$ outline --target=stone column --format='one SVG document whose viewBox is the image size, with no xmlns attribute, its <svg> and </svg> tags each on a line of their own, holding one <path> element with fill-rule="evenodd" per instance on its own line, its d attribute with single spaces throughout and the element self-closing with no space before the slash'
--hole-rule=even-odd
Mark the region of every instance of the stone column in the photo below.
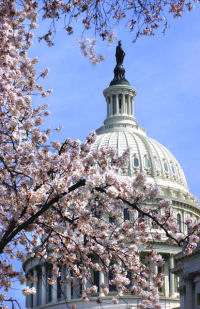
<svg viewBox="0 0 200 309">
<path fill-rule="evenodd" d="M 117 93 L 116 95 L 116 113 L 118 116 L 119 112 L 119 97 Z"/>
<path fill-rule="evenodd" d="M 46 288 L 45 284 L 46 280 L 46 268 L 44 264 L 42 266 L 42 275 L 41 290 L 41 305 L 44 305 L 46 302 Z"/>
<path fill-rule="evenodd" d="M 166 261 L 164 265 L 164 296 L 169 297 L 169 261 Z"/>
<path fill-rule="evenodd" d="M 83 276 L 83 280 L 86 279 L 86 283 L 84 283 L 80 282 L 77 278 L 77 283 L 79 290 L 78 292 L 77 290 L 77 294 L 76 298 L 83 298 L 85 296 L 87 297 L 86 291 L 88 287 L 89 288 L 93 285 L 92 282 L 92 281 L 90 281 L 90 282 L 84 277 L 86 276 Z M 92 280 L 93 280 L 93 277 L 91 277 L 91 280 Z"/>
<path fill-rule="evenodd" d="M 110 116 L 114 115 L 113 114 L 113 95 L 111 95 L 110 98 Z"/>
<path fill-rule="evenodd" d="M 131 108 L 131 114 L 133 117 L 134 112 L 133 111 L 133 97 L 132 95 L 130 100 L 131 104 L 130 102 Z"/>
<path fill-rule="evenodd" d="M 99 296 L 102 297 L 106 295 L 104 294 L 103 291 L 101 287 L 101 284 L 104 284 L 105 282 L 104 274 L 101 270 L 99 273 L 99 282 L 100 288 L 99 289 L 100 293 L 99 291 Z"/>
<path fill-rule="evenodd" d="M 55 277 L 55 276 L 52 271 L 52 279 L 56 281 L 55 282 L 52 286 L 52 301 L 54 304 L 57 300 L 57 277 Z"/>
<path fill-rule="evenodd" d="M 109 99 L 108 96 L 106 102 L 107 100 L 107 119 L 109 116 Z"/>
<path fill-rule="evenodd" d="M 122 97 L 122 114 L 126 113 L 125 112 L 125 95 L 123 92 Z"/>
<path fill-rule="evenodd" d="M 33 273 L 34 281 L 33 285 L 37 291 L 37 278 L 38 280 L 37 275 L 37 271 L 35 267 L 33 270 Z M 35 294 L 33 294 L 33 308 L 36 308 L 37 306 L 37 293 Z"/>
<path fill-rule="evenodd" d="M 130 95 L 128 95 L 128 114 L 131 115 L 132 115 L 131 112 L 131 104 Z"/>
<path fill-rule="evenodd" d="M 193 293 L 192 280 L 191 278 L 186 278 L 185 281 L 186 292 L 185 293 L 185 309 L 194 308 L 193 295 Z"/>
<path fill-rule="evenodd" d="M 68 302 L 71 298 L 71 281 L 67 280 L 65 290 L 66 295 L 66 299 Z"/>
<path fill-rule="evenodd" d="M 158 266 L 154 264 L 153 265 L 153 271 L 156 276 L 158 273 Z"/>
<path fill-rule="evenodd" d="M 169 291 L 170 297 L 174 297 L 175 290 L 174 285 L 174 275 L 171 271 L 174 267 L 174 256 L 172 255 L 170 255 L 169 262 Z"/>
<path fill-rule="evenodd" d="M 152 285 L 153 283 L 153 279 L 152 279 L 154 274 L 157 275 L 158 273 L 158 266 L 156 265 L 152 262 L 150 262 L 150 270 L 151 268 L 150 279 Z"/>
</svg>

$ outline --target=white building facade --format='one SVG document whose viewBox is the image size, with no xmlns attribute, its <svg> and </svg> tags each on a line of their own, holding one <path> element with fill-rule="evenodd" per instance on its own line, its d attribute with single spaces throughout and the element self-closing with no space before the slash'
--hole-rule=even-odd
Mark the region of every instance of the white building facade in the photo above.
<svg viewBox="0 0 200 309">
<path fill-rule="evenodd" d="M 200 244 L 199 242 L 198 246 L 191 255 L 187 256 L 185 255 L 181 252 L 175 256 L 175 268 L 173 269 L 173 273 L 177 276 L 178 276 L 180 281 L 179 285 L 180 301 L 180 309 L 185 309 L 189 308 L 196 309 L 200 309 Z"/>
<path fill-rule="evenodd" d="M 158 186 L 160 191 L 157 202 L 162 198 L 171 198 L 173 206 L 181 232 L 186 232 L 186 227 L 184 223 L 186 217 L 191 216 L 197 220 L 200 216 L 200 210 L 198 200 L 189 192 L 183 171 L 179 163 L 169 151 L 161 144 L 146 135 L 145 129 L 139 126 L 134 116 L 134 100 L 136 95 L 136 91 L 125 78 L 125 71 L 122 64 L 115 66 L 114 77 L 109 87 L 104 90 L 104 96 L 106 101 L 107 115 L 103 126 L 96 130 L 97 134 L 97 138 L 94 144 L 94 149 L 98 149 L 102 146 L 111 146 L 116 150 L 117 155 L 121 155 L 128 146 L 131 150 L 129 160 L 127 164 L 120 172 L 125 176 L 134 177 L 140 172 L 146 172 L 148 182 Z M 118 305 L 112 305 L 112 299 L 115 292 L 111 286 L 109 296 L 103 296 L 100 287 L 98 295 L 94 295 L 87 304 L 81 300 L 84 288 L 80 287 L 75 291 L 70 281 L 61 287 L 59 279 L 55 285 L 51 286 L 47 284 L 47 277 L 51 270 L 49 265 L 42 264 L 42 266 L 37 259 L 28 259 L 24 264 L 25 273 L 37 277 L 37 281 L 33 283 L 38 291 L 36 295 L 27 297 L 26 304 L 26 308 L 53 308 L 51 309 L 71 308 L 76 303 L 77 309 L 92 308 L 98 309 L 102 308 L 96 301 L 99 294 L 103 300 L 103 308 L 129 309 L 138 308 L 140 301 L 137 297 L 130 295 L 121 295 L 120 300 Z M 154 244 L 154 248 L 164 257 L 165 263 L 162 269 L 155 266 L 151 265 L 153 272 L 164 272 L 164 285 L 160 290 L 160 298 L 163 309 L 179 308 L 178 280 L 174 273 L 171 273 L 171 269 L 174 268 L 174 256 L 181 250 L 179 247 L 166 244 L 163 237 L 163 241 Z M 93 273 L 95 284 L 99 286 L 104 282 L 109 284 L 109 278 L 98 272 Z M 148 264 L 148 255 L 141 251 L 141 257 Z M 67 270 L 63 268 L 62 273 L 63 279 Z"/>
</svg>

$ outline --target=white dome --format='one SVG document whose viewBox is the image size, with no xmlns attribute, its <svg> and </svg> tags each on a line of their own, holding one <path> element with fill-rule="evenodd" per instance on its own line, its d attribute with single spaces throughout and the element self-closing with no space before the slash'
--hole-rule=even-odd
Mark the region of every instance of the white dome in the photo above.
<svg viewBox="0 0 200 309">
<path fill-rule="evenodd" d="M 143 133 L 137 132 L 136 126 L 135 129 L 127 131 L 122 129 L 118 131 L 112 131 L 104 133 L 98 135 L 94 145 L 94 149 L 98 149 L 103 146 L 104 147 L 112 147 L 116 150 L 116 154 L 120 156 L 129 147 L 131 151 L 129 162 L 127 168 L 128 175 L 134 176 L 140 172 L 145 172 L 147 175 L 149 180 L 161 186 L 168 187 L 172 187 L 173 189 L 177 189 L 188 192 L 188 189 L 185 177 L 182 169 L 180 165 L 173 155 L 162 145 L 153 139 L 147 136 Z M 139 132 L 141 128 L 138 127 Z"/>
<path fill-rule="evenodd" d="M 141 127 L 137 125 L 137 121 L 134 117 L 134 98 L 136 94 L 136 90 L 128 85 L 121 85 L 113 85 L 105 89 L 104 93 L 107 103 L 107 117 L 104 122 L 104 125 L 97 130 L 97 138 L 93 149 L 98 149 L 103 146 L 106 147 L 111 146 L 116 150 L 116 154 L 120 156 L 129 147 L 131 150 L 129 161 L 126 167 L 121 170 L 124 175 L 134 176 L 140 172 L 146 172 L 148 182 L 155 184 L 161 188 L 165 188 L 183 192 L 187 194 L 189 191 L 187 185 L 185 176 L 180 165 L 173 155 L 162 145 L 153 139 L 147 136 L 145 130 Z"/>
</svg>

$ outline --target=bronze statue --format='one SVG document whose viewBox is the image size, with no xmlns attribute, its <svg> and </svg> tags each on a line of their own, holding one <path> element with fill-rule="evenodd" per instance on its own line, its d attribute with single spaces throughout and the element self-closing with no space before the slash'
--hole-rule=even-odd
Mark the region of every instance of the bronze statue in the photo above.
<svg viewBox="0 0 200 309">
<path fill-rule="evenodd" d="M 118 41 L 118 46 L 116 48 L 116 59 L 117 65 L 121 65 L 123 64 L 123 60 L 125 55 L 125 53 L 122 48 L 121 45 L 121 41 Z"/>
<path fill-rule="evenodd" d="M 130 85 L 128 81 L 126 80 L 125 75 L 125 70 L 123 66 L 123 62 L 125 54 L 121 46 L 121 41 L 118 41 L 118 46 L 116 48 L 116 52 L 115 57 L 116 55 L 116 61 L 117 63 L 114 69 L 114 77 L 112 81 L 110 82 L 110 86 L 117 85 Z"/>
</svg>

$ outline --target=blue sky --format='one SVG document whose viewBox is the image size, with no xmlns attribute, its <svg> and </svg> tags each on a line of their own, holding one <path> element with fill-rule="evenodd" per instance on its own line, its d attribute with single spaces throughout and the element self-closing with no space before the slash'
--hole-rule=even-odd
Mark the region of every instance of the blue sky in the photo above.
<svg viewBox="0 0 200 309">
<path fill-rule="evenodd" d="M 166 36 L 159 34 L 155 37 L 143 37 L 133 44 L 131 35 L 121 27 L 116 28 L 117 40 L 121 39 L 126 55 L 124 62 L 126 70 L 126 76 L 132 86 L 136 88 L 137 94 L 135 101 L 135 115 L 139 124 L 147 130 L 147 134 L 166 146 L 174 155 L 180 163 L 185 173 L 190 191 L 200 199 L 200 177 L 199 173 L 200 163 L 200 70 L 200 38 L 199 33 L 200 29 L 199 6 L 191 13 L 185 13 L 183 18 L 171 20 L 171 28 L 167 30 Z M 51 116 L 47 118 L 46 125 L 54 129 L 58 125 L 63 125 L 62 133 L 53 137 L 62 140 L 68 137 L 83 140 L 89 132 L 101 126 L 106 115 L 106 104 L 102 92 L 109 84 L 113 77 L 113 71 L 115 64 L 115 45 L 108 47 L 106 43 L 98 42 L 96 52 L 105 54 L 105 61 L 98 66 L 92 66 L 88 60 L 82 56 L 75 36 L 65 36 L 60 24 L 57 29 L 57 35 L 55 39 L 56 46 L 49 48 L 43 43 L 32 48 L 32 56 L 39 56 L 40 60 L 39 68 L 50 67 L 50 72 L 44 83 L 46 87 L 53 88 L 53 94 L 44 100 L 50 104 Z"/>
<path fill-rule="evenodd" d="M 167 30 L 165 37 L 159 33 L 156 37 L 146 37 L 139 39 L 135 45 L 131 43 L 132 39 L 130 34 L 120 26 L 116 30 L 117 40 L 121 39 L 123 48 L 126 53 L 124 64 L 126 71 L 126 77 L 132 86 L 137 89 L 137 95 L 135 99 L 135 116 L 139 124 L 146 129 L 147 135 L 155 139 L 168 148 L 174 155 L 181 165 L 185 173 L 190 192 L 200 200 L 200 78 L 200 8 L 199 6 L 191 13 L 186 13 L 182 19 L 171 20 L 171 28 Z M 37 56 L 41 59 L 37 70 L 50 66 L 50 73 L 43 83 L 48 88 L 53 88 L 53 94 L 44 100 L 50 105 L 51 116 L 46 119 L 46 127 L 56 128 L 59 124 L 64 127 L 59 135 L 54 134 L 53 139 L 63 140 L 68 137 L 84 140 L 89 132 L 101 126 L 106 115 L 106 104 L 102 92 L 109 84 L 113 77 L 113 71 L 115 64 L 115 44 L 109 47 L 100 41 L 97 45 L 97 52 L 105 54 L 105 61 L 98 66 L 92 66 L 88 60 L 81 55 L 77 40 L 78 36 L 68 36 L 61 30 L 62 24 L 57 27 L 57 35 L 55 39 L 55 47 L 48 48 L 45 43 L 36 44 L 32 46 L 31 56 Z M 18 291 L 12 290 L 11 296 L 17 297 Z M 37 35 L 44 29 L 45 25 L 41 24 L 43 28 L 37 30 Z M 33 103 L 40 103 L 40 99 L 36 97 Z M 22 304 L 22 297 L 19 296 Z"/>
</svg>

